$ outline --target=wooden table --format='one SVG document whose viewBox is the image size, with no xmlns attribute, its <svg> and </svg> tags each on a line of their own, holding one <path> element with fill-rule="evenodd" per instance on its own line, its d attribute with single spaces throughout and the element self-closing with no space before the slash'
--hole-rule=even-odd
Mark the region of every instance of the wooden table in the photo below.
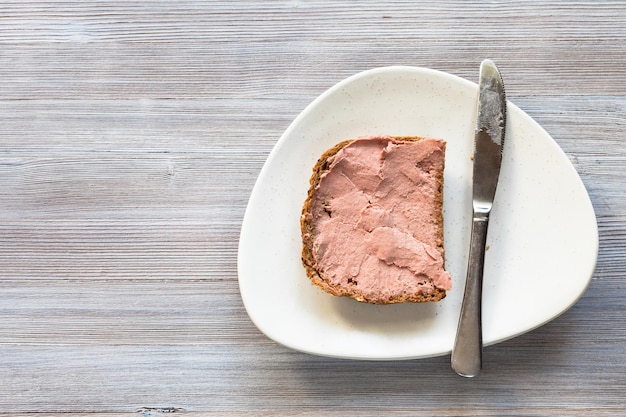
<svg viewBox="0 0 626 417">
<path fill-rule="evenodd" d="M 271 416 L 424 415 L 626 416 L 626 2 L 622 1 L 336 1 L 185 1 L 64 1 L 60 2 L 4 1 L 0 11 L 0 415 L 162 416 L 167 415 Z M 581 300 L 563 316 L 536 330 L 485 350 L 485 370 L 477 379 L 462 379 L 450 370 L 448 357 L 396 362 L 364 362 L 316 357 L 292 351 L 269 340 L 249 320 L 239 295 L 236 264 L 239 233 L 247 201 L 261 166 L 285 128 L 306 105 L 334 83 L 361 70 L 394 64 L 431 67 L 475 81 L 479 61 L 494 58 L 505 75 L 508 97 L 540 123 L 567 153 L 587 188 L 596 211 L 600 233 L 600 252 L 594 280 Z"/>
</svg>

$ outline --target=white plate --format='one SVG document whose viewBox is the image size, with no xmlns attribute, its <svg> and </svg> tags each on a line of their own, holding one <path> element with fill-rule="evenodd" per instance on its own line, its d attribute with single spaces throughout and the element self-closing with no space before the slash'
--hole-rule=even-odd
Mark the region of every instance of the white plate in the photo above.
<svg viewBox="0 0 626 417">
<path fill-rule="evenodd" d="M 242 225 L 238 257 L 239 284 L 243 301 L 251 319 L 269 338 L 296 350 L 327 356 L 360 359 L 405 359 L 442 355 L 450 352 L 453 345 L 464 287 L 471 216 L 471 161 L 477 85 L 452 75 L 428 69 L 395 66 L 375 69 L 357 74 L 335 85 L 319 97 L 300 114 L 280 138 L 261 171 L 251 196 Z M 340 141 L 364 135 L 404 135 L 439 137 L 447 141 L 444 195 L 444 214 L 446 266 L 452 277 L 454 286 L 443 301 L 436 303 L 389 305 L 370 305 L 326 294 L 309 283 L 300 259 L 301 243 L 299 219 L 313 165 L 325 150 Z M 483 308 L 483 331 L 485 344 L 492 344 L 529 331 L 557 317 L 576 302 L 588 286 L 594 270 L 598 251 L 598 235 L 595 214 L 583 184 L 566 156 L 551 137 L 529 116 L 509 102 L 503 165 L 490 225 L 484 277 Z"/>
</svg>

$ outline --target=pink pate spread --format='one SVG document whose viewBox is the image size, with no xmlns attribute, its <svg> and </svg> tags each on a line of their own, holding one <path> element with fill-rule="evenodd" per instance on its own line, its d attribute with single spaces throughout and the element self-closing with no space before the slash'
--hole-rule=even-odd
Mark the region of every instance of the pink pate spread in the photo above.
<svg viewBox="0 0 626 417">
<path fill-rule="evenodd" d="M 332 285 L 348 286 L 355 285 L 364 296 L 391 298 L 407 293 L 431 293 L 434 287 L 446 290 L 451 289 L 451 277 L 444 269 L 443 243 L 438 241 L 438 222 L 441 208 L 437 204 L 438 177 L 443 170 L 445 142 L 438 139 L 425 139 L 418 141 L 398 141 L 388 137 L 368 137 L 357 139 L 343 148 L 334 156 L 327 172 L 321 176 L 312 210 L 316 228 L 316 238 L 312 247 L 317 268 Z"/>
</svg>

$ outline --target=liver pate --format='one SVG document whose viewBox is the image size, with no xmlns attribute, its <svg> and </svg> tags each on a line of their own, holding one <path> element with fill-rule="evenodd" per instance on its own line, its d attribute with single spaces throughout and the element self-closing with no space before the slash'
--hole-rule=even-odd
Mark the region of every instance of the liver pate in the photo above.
<svg viewBox="0 0 626 417">
<path fill-rule="evenodd" d="M 301 222 L 304 242 L 303 259 L 308 274 L 314 283 L 331 294 L 349 296 L 360 301 L 383 304 L 407 301 L 435 301 L 442 298 L 451 287 L 451 278 L 444 268 L 442 198 L 445 143 L 439 139 L 368 137 L 345 142 L 330 150 L 322 157 L 316 166 Z"/>
</svg>

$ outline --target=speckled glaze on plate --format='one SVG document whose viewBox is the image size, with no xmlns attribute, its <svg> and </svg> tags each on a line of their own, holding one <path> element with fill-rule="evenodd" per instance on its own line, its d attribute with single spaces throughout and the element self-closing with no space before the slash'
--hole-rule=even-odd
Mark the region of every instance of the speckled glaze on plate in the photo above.
<svg viewBox="0 0 626 417">
<path fill-rule="evenodd" d="M 255 325 L 271 339 L 296 350 L 325 356 L 375 360 L 408 359 L 448 354 L 452 349 L 464 287 L 471 218 L 471 163 L 477 84 L 449 74 L 425 68 L 393 66 L 361 72 L 338 83 L 315 100 L 295 119 L 276 144 L 257 179 L 242 224 L 238 257 L 239 286 L 245 307 Z M 329 295 L 314 287 L 309 281 L 300 260 L 301 242 L 299 219 L 313 165 L 323 152 L 340 141 L 367 135 L 422 136 L 443 138 L 447 143 L 444 195 L 444 235 L 446 251 L 446 267 L 453 279 L 453 288 L 445 299 L 437 303 L 386 305 L 371 305 Z M 585 188 L 569 160 L 553 139 L 529 116 L 509 101 L 505 149 L 499 186 L 491 219 L 484 276 L 483 313 L 484 344 L 492 344 L 525 333 L 555 318 L 572 306 L 586 290 L 593 273 L 598 255 L 598 234 L 595 214 Z"/>
</svg>

